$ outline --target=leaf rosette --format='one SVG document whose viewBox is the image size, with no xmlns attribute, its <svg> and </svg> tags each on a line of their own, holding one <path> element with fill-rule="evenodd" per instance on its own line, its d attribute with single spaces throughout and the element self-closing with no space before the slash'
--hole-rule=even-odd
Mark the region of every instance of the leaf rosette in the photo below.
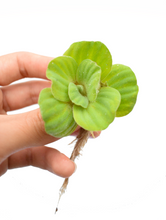
<svg viewBox="0 0 166 220">
<path fill-rule="evenodd" d="M 72 44 L 63 56 L 58 57 L 52 60 L 49 64 L 46 73 L 47 78 L 52 82 L 51 88 L 46 88 L 41 91 L 39 98 L 39 104 L 42 117 L 45 123 L 45 129 L 47 133 L 55 137 L 63 137 L 72 133 L 78 125 L 86 130 L 92 131 L 98 131 L 106 129 L 113 121 L 116 116 L 123 116 L 128 114 L 133 108 L 136 101 L 138 90 L 137 81 L 134 73 L 129 67 L 122 65 L 112 65 L 112 57 L 107 47 L 102 42 L 90 42 L 84 41 Z"/>
</svg>

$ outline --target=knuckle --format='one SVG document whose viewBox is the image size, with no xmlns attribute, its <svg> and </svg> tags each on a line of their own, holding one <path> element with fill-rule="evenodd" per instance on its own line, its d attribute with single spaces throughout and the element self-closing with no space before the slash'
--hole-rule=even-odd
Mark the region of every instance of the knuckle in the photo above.
<svg viewBox="0 0 166 220">
<path fill-rule="evenodd" d="M 26 68 L 25 67 L 24 62 L 22 60 L 23 57 L 26 57 L 27 53 L 25 52 L 20 52 L 16 53 L 17 64 L 19 69 L 19 72 L 22 77 L 23 78 L 24 78 L 28 77 L 28 73 Z"/>
</svg>

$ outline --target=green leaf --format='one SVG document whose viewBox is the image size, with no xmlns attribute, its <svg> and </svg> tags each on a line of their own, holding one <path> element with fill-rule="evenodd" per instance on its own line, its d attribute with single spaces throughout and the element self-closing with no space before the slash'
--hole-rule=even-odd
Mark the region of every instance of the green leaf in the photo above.
<svg viewBox="0 0 166 220">
<path fill-rule="evenodd" d="M 86 95 L 86 93 L 85 89 L 83 85 L 77 85 L 77 87 L 80 93 L 84 96 Z"/>
<path fill-rule="evenodd" d="M 77 125 L 73 117 L 72 106 L 68 103 L 64 103 L 55 99 L 51 92 L 51 88 L 46 88 L 42 90 L 39 97 L 39 104 L 42 117 L 45 123 L 45 129 L 47 133 L 53 136 L 58 138 L 63 137 L 69 135 L 74 132 L 75 128 L 76 130 Z"/>
<path fill-rule="evenodd" d="M 96 99 L 97 95 L 99 91 L 100 86 L 101 70 L 100 66 L 99 66 L 94 62 L 88 59 L 82 61 L 77 70 L 76 77 L 76 79 L 77 83 L 83 85 L 85 88 L 85 92 L 86 90 L 87 97 L 90 102 L 94 102 Z"/>
<path fill-rule="evenodd" d="M 69 96 L 72 102 L 77 105 L 80 106 L 84 107 L 82 108 L 87 108 L 89 102 L 88 101 L 87 97 L 83 96 L 79 91 L 79 88 L 75 84 L 71 82 L 69 85 L 69 89 L 68 90 Z"/>
<path fill-rule="evenodd" d="M 77 124 L 86 130 L 93 131 L 98 131 L 106 129 L 109 125 L 111 123 L 112 123 L 115 117 L 117 108 L 118 108 L 121 99 L 120 94 L 116 89 L 109 87 L 101 87 L 101 88 L 97 97 L 96 101 L 92 103 L 89 103 L 87 109 L 85 109 L 79 106 L 73 105 L 73 110 L 74 118 Z"/>
<path fill-rule="evenodd" d="M 63 56 L 53 59 L 49 64 L 46 73 L 47 78 L 51 80 L 52 82 L 52 88 L 51 86 L 53 96 L 59 101 L 68 102 L 70 101 L 68 94 L 68 86 L 70 82 L 74 82 L 75 81 L 76 73 L 78 66 L 76 62 L 72 57 Z"/>
<path fill-rule="evenodd" d="M 117 118 L 118 117 L 124 116 L 131 112 L 136 102 L 138 91 L 138 87 L 136 77 L 133 71 L 127 66 L 120 64 L 116 64 L 112 66 L 112 69 L 109 75 L 106 77 L 105 82 L 107 82 L 107 85 L 116 89 L 120 92 L 121 96 L 121 102 L 116 114 Z"/>
<path fill-rule="evenodd" d="M 89 59 L 95 62 L 101 67 L 102 71 L 101 77 L 101 81 L 103 81 L 106 76 L 108 75 L 111 70 L 112 62 L 112 57 L 107 47 L 102 43 L 98 41 L 94 42 L 95 41 L 80 41 L 82 42 L 77 42 L 72 44 L 69 48 L 64 54 L 65 55 L 73 57 L 79 65 L 83 60 L 88 59 Z"/>
</svg>

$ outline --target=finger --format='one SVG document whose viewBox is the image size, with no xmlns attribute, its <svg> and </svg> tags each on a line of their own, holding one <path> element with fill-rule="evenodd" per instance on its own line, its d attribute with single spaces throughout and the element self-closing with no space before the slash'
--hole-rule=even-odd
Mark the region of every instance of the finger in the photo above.
<svg viewBox="0 0 166 220">
<path fill-rule="evenodd" d="M 0 118 L 1 123 L 0 124 L 0 132 L 1 136 L 0 141 L 0 162 L 4 160 L 10 155 L 24 148 L 28 148 L 34 146 L 41 146 L 59 140 L 59 138 L 56 138 L 46 133 L 43 120 L 39 109 L 37 109 L 30 112 L 23 113 L 18 115 L 1 115 Z"/>
<path fill-rule="evenodd" d="M 1 157 L 0 160 L 2 160 L 1 158 L 6 158 L 13 153 L 22 149 L 34 146 L 39 146 L 47 144 L 55 141 L 59 139 L 49 135 L 45 132 L 44 122 L 42 119 L 39 108 L 30 112 L 28 112 L 16 115 L 0 115 L 1 122 L 0 125 L 0 132 L 1 136 L 0 141 L 0 155 Z"/>
<path fill-rule="evenodd" d="M 26 52 L 16 52 L 18 53 L 14 53 L 6 55 L 0 57 L 0 85 L 3 86 L 7 85 L 17 80 L 21 79 L 25 77 L 33 77 L 46 79 L 46 70 L 49 63 L 52 59 L 52 58 Z"/>
<path fill-rule="evenodd" d="M 3 163 L 3 172 L 4 174 L 4 170 L 22 167 L 28 166 L 32 166 L 47 170 L 57 175 L 65 178 L 71 176 L 74 172 L 76 168 L 75 163 L 72 161 L 66 156 L 55 149 L 42 146 L 43 147 L 38 147 L 25 149 L 16 153 L 12 155 L 8 158 L 8 167 L 4 168 L 5 163 Z"/>
<path fill-rule="evenodd" d="M 5 86 L 1 88 L 1 89 L 3 93 L 3 108 L 6 112 L 18 109 L 35 104 L 39 101 L 38 100 L 39 94 L 42 89 L 46 87 L 50 87 L 51 85 L 52 84 L 48 81 L 30 81 L 28 82 L 22 83 L 10 85 L 11 86 Z"/>
<path fill-rule="evenodd" d="M 4 174 L 5 174 L 8 168 L 8 162 L 9 161 L 5 160 L 1 163 L 0 164 L 0 177 Z"/>
<path fill-rule="evenodd" d="M 92 133 L 90 137 L 95 138 L 99 137 L 101 133 L 101 131 L 97 131 L 93 132 L 93 136 Z"/>
<path fill-rule="evenodd" d="M 3 108 L 3 94 L 1 88 L 0 89 L 0 114 L 6 114 L 5 110 Z"/>
</svg>

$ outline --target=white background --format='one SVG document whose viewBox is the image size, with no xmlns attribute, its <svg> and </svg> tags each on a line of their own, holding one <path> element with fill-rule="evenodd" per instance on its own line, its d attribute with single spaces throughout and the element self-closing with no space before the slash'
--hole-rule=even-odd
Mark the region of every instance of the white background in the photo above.
<svg viewBox="0 0 166 220">
<path fill-rule="evenodd" d="M 82 1 L 32 0 L 27 1 L 11 0 L 0 0 L 0 55 L 18 51 L 27 51 L 43 55 L 55 57 L 62 55 L 73 42 L 85 40 L 98 40 L 106 44 L 112 55 L 114 64 L 119 63 L 130 66 L 137 76 L 139 91 L 137 102 L 135 108 L 129 115 L 122 118 L 116 118 L 107 130 L 103 131 L 99 138 L 89 140 L 83 151 L 83 155 L 77 162 L 78 168 L 75 174 L 71 177 L 67 192 L 61 199 L 58 214 L 54 216 L 54 211 L 58 197 L 58 192 L 63 179 L 41 169 L 30 167 L 17 169 L 8 171 L 5 175 L 0 178 L 0 220 L 7 220 L 15 219 L 19 220 L 38 219 L 56 220 L 67 219 L 84 219 L 141 220 L 166 220 L 166 146 L 165 136 L 166 110 L 165 98 L 166 52 L 166 8 L 164 0 L 143 0 L 135 1 L 127 0 L 101 1 L 86 0 Z M 70 157 L 73 146 L 67 146 L 74 138 L 68 137 L 49 145 L 58 149 Z M 30 110 L 38 106 L 20 111 Z"/>
</svg>

